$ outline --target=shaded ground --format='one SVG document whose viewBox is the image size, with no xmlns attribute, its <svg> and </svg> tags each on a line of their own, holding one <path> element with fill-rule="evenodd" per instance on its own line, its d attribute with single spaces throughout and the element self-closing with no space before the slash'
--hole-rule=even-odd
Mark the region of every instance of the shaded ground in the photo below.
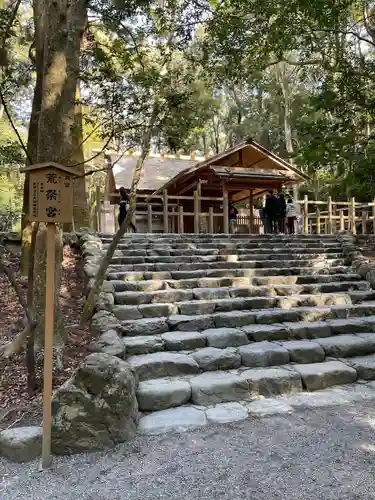
<svg viewBox="0 0 375 500">
<path fill-rule="evenodd" d="M 369 402 L 354 405 L 337 407 L 333 409 L 306 410 L 289 416 L 264 419 L 251 419 L 231 425 L 206 427 L 202 430 L 180 435 L 170 435 L 155 437 L 141 437 L 108 453 L 55 458 L 52 470 L 45 472 L 37 472 L 38 463 L 18 465 L 0 461 L 0 492 L 2 500 L 118 500 L 138 499 L 203 500 L 221 499 L 234 500 L 371 500 L 375 498 L 375 410 Z"/>
<path fill-rule="evenodd" d="M 62 357 L 62 368 L 55 367 L 54 378 L 54 387 L 59 386 L 69 377 L 71 373 L 84 357 L 88 354 L 86 346 L 90 339 L 88 330 L 84 330 L 74 335 L 72 326 L 78 324 L 83 307 L 84 297 L 83 270 L 80 257 L 69 248 L 65 246 L 62 273 L 62 283 L 60 293 L 60 301 L 62 309 L 62 322 L 69 335 L 68 343 Z M 40 392 L 29 397 L 27 390 L 27 372 L 25 364 L 25 354 L 21 353 L 6 360 L 0 360 L 0 430 L 14 424 L 21 425 L 29 423 L 40 423 L 41 407 L 41 397 Z M 23 312 L 13 289 L 4 275 L 0 275 L 0 310 L 1 314 L 0 331 L 0 344 L 5 343 L 13 338 L 17 332 L 23 329 Z M 15 272 L 19 269 L 19 255 L 9 254 L 5 261 Z M 42 366 L 43 361 L 41 356 L 37 357 L 38 378 L 41 382 Z M 26 296 L 26 284 L 21 281 L 23 289 Z"/>
</svg>

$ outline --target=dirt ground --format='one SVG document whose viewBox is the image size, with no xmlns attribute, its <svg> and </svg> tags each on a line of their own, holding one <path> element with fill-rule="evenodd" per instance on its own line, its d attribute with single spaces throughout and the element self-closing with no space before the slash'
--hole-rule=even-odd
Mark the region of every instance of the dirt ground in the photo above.
<svg viewBox="0 0 375 500">
<path fill-rule="evenodd" d="M 60 292 L 60 300 L 63 326 L 68 334 L 68 342 L 62 354 L 62 366 L 59 368 L 55 366 L 53 383 L 56 388 L 67 380 L 80 362 L 88 353 L 87 346 L 91 340 L 88 328 L 78 331 L 75 327 L 79 322 L 84 303 L 83 264 L 78 253 L 66 245 L 64 252 L 62 271 L 62 282 Z M 41 398 L 43 358 L 41 354 L 37 355 L 37 375 L 39 386 L 35 394 L 29 396 L 27 388 L 27 372 L 25 362 L 25 354 L 23 352 L 10 358 L 0 360 L 0 430 L 17 425 L 40 424 L 41 420 Z M 13 289 L 4 275 L 0 275 L 0 345 L 10 341 L 23 327 L 23 312 Z M 6 255 L 5 262 L 16 273 L 19 268 L 20 254 L 12 247 L 12 252 Z M 26 282 L 18 280 L 26 296 Z"/>
</svg>

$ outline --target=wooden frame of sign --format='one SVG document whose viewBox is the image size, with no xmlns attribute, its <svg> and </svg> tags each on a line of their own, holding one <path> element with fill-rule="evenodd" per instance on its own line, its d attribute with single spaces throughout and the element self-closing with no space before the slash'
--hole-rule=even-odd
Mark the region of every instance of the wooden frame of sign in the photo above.
<svg viewBox="0 0 375 500">
<path fill-rule="evenodd" d="M 53 162 L 45 163 L 27 166 L 21 169 L 21 173 L 29 173 L 29 208 L 27 216 L 28 220 L 32 222 L 59 223 L 71 223 L 73 216 L 73 178 L 78 176 L 71 168 L 63 166 Z"/>
<path fill-rule="evenodd" d="M 27 218 L 30 222 L 43 222 L 47 224 L 47 258 L 45 316 L 44 353 L 43 404 L 43 439 L 41 468 L 44 469 L 50 466 L 51 460 L 51 434 L 52 412 L 53 366 L 54 303 L 55 273 L 56 231 L 56 224 L 71 223 L 73 218 L 73 178 L 79 176 L 71 169 L 53 162 L 25 166 L 19 171 L 29 174 L 29 204 Z"/>
</svg>

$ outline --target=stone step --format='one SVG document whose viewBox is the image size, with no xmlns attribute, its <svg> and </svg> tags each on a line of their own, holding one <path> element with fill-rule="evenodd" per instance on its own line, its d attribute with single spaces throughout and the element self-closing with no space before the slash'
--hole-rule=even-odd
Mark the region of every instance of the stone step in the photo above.
<svg viewBox="0 0 375 500">
<path fill-rule="evenodd" d="M 189 255 L 171 256 L 123 256 L 119 255 L 115 256 L 111 259 L 111 267 L 115 265 L 155 264 L 174 264 L 180 264 L 209 263 L 211 268 L 216 263 L 229 263 L 263 261 L 278 261 L 281 265 L 285 261 L 290 261 L 291 253 L 267 254 L 257 254 L 250 254 L 238 255 L 234 254 L 222 255 L 187 256 Z M 343 263 L 342 253 L 334 253 L 326 254 L 320 253 L 308 254 L 308 260 L 306 253 L 293 253 L 293 260 L 290 262 L 302 261 L 312 262 L 316 260 L 320 262 L 331 262 L 336 265 Z M 172 266 L 168 266 L 169 270 Z"/>
<path fill-rule="evenodd" d="M 276 253 L 280 250 L 282 251 L 301 252 L 308 249 L 318 252 L 340 252 L 341 248 L 337 241 L 323 244 L 311 242 L 295 243 L 291 244 L 279 242 L 275 243 L 266 243 L 262 242 L 254 243 L 241 242 L 233 243 L 228 242 L 222 243 L 189 243 L 159 244 L 155 245 L 145 244 L 125 244 L 119 243 L 117 247 L 117 251 L 128 253 L 129 252 L 142 252 L 153 255 L 173 255 L 172 251 L 177 255 L 183 255 L 186 251 L 188 255 L 206 255 L 213 252 L 218 254 L 237 253 L 242 250 L 244 254 L 255 250 L 259 253 Z M 104 244 L 102 248 L 107 249 L 110 245 Z"/>
<path fill-rule="evenodd" d="M 218 248 L 216 247 L 207 249 L 201 248 L 192 248 L 188 247 L 179 249 L 167 248 L 164 247 L 160 249 L 151 248 L 139 249 L 138 247 L 130 249 L 125 248 L 121 250 L 121 245 L 116 249 L 114 256 L 134 257 L 159 256 L 171 257 L 176 256 L 205 256 L 216 255 L 224 256 L 233 254 L 242 256 L 251 255 L 251 251 L 256 249 L 256 255 L 267 255 L 288 253 L 290 255 L 295 253 L 312 254 L 341 254 L 342 250 L 340 246 L 327 247 L 323 247 L 313 244 L 305 246 L 290 246 L 264 247 L 263 245 L 251 244 L 251 246 L 248 245 L 239 247 L 227 248 Z"/>
<path fill-rule="evenodd" d="M 310 340 L 302 340 L 271 342 L 267 341 L 255 342 L 225 348 L 215 347 L 202 347 L 183 352 L 167 351 L 162 351 L 141 355 L 129 356 L 127 360 L 140 381 L 153 379 L 188 375 L 192 373 L 238 369 L 243 370 L 250 368 L 263 368 L 273 366 L 278 366 L 290 364 L 310 364 L 323 362 L 327 358 L 346 358 L 375 354 L 375 333 L 364 333 L 356 335 L 350 334 Z M 247 340 L 245 334 L 243 339 L 235 338 L 239 342 Z"/>
<path fill-rule="evenodd" d="M 178 242 L 208 242 L 217 243 L 231 241 L 269 242 L 271 241 L 292 243 L 298 241 L 314 241 L 320 243 L 333 242 L 337 242 L 336 235 L 302 235 L 278 235 L 266 234 L 262 235 L 256 234 L 200 234 L 186 233 L 182 234 L 170 233 L 166 234 L 162 233 L 146 234 L 138 233 L 136 234 L 125 234 L 120 241 L 124 243 L 147 243 L 151 244 L 160 243 L 162 244 Z M 105 243 L 111 243 L 114 236 L 113 234 L 108 234 L 98 233 L 98 237 Z"/>
<path fill-rule="evenodd" d="M 285 365 L 281 367 L 242 369 L 227 371 L 206 372 L 196 375 L 149 380 L 140 382 L 137 391 L 137 397 L 140 410 L 145 411 L 156 411 L 178 406 L 188 403 L 203 406 L 209 406 L 227 402 L 250 401 L 260 396 L 267 397 L 297 393 L 304 389 L 310 391 L 320 390 L 334 385 L 349 384 L 355 382 L 358 377 L 357 370 L 346 362 L 336 360 L 310 364 Z M 371 363 L 375 363 L 375 356 L 368 356 L 365 361 L 359 361 L 358 366 Z M 353 357 L 352 364 L 356 363 Z"/>
<path fill-rule="evenodd" d="M 178 271 L 123 271 L 118 270 L 114 271 L 108 271 L 106 279 L 113 280 L 141 281 L 158 280 L 186 280 L 204 278 L 247 278 L 260 277 L 289 276 L 291 281 L 303 276 L 310 277 L 316 275 L 335 275 L 340 274 L 345 275 L 345 282 L 350 278 L 347 277 L 352 275 L 351 268 L 344 266 L 318 267 L 288 267 L 278 268 L 274 267 L 270 268 L 246 268 L 235 269 L 231 268 L 217 269 L 209 269 Z M 360 275 L 355 275 L 357 280 L 360 279 Z M 300 280 L 299 283 L 304 282 Z"/>
<path fill-rule="evenodd" d="M 264 296 L 229 298 L 203 300 L 190 300 L 172 303 L 171 302 L 161 303 L 145 303 L 138 305 L 114 305 L 112 309 L 113 314 L 121 321 L 126 320 L 135 320 L 145 318 L 151 318 L 164 317 L 174 315 L 179 315 L 194 316 L 204 314 L 212 314 L 216 312 L 222 312 L 248 310 L 258 310 L 276 308 L 287 310 L 293 308 L 307 306 L 324 306 L 352 304 L 350 294 L 346 293 L 336 293 L 334 294 L 324 293 L 312 295 L 312 294 L 271 297 L 269 296 Z M 368 297 L 374 295 L 370 292 L 363 292 L 362 301 L 367 301 Z M 360 295 L 356 294 L 356 301 L 360 303 Z"/>
<path fill-rule="evenodd" d="M 187 289 L 166 289 L 151 291 L 127 291 L 125 282 L 119 281 L 111 282 L 115 290 L 115 304 L 126 305 L 135 305 L 155 303 L 173 303 L 185 301 L 200 300 L 230 299 L 254 297 L 272 297 L 311 294 L 332 293 L 349 292 L 352 302 L 358 302 L 362 300 L 375 300 L 375 291 L 371 290 L 368 281 L 362 281 L 354 282 L 346 281 L 342 282 L 292 285 L 277 285 L 226 287 L 210 288 L 212 287 Z M 152 290 L 152 284 L 149 288 Z"/>
<path fill-rule="evenodd" d="M 123 342 L 128 356 L 133 356 L 141 354 L 148 354 L 161 351 L 186 352 L 207 347 L 222 349 L 247 345 L 252 342 L 285 342 L 290 345 L 295 342 L 322 340 L 324 344 L 326 338 L 336 339 L 340 345 L 344 345 L 345 336 L 350 343 L 350 336 L 362 337 L 370 341 L 375 330 L 375 320 L 371 318 L 364 318 L 337 319 L 307 323 L 279 323 L 268 325 L 251 325 L 240 328 L 214 328 L 201 331 L 176 331 L 157 334 L 130 336 L 123 337 Z M 332 348 L 327 345 L 327 355 L 332 355 Z M 296 355 L 291 360 L 297 362 Z"/>
<path fill-rule="evenodd" d="M 308 259 L 292 260 L 288 258 L 275 260 L 264 260 L 236 261 L 232 262 L 228 261 L 209 262 L 163 263 L 145 263 L 123 264 L 115 264 L 116 259 L 112 260 L 107 272 L 126 271 L 188 271 L 205 270 L 239 269 L 290 268 L 301 267 L 322 268 L 336 266 L 345 266 L 345 258 L 333 259 L 322 258 Z"/>
<path fill-rule="evenodd" d="M 339 335 L 335 337 L 321 338 L 314 340 L 305 340 L 278 342 L 270 342 L 266 341 L 249 343 L 235 347 L 227 347 L 222 349 L 217 347 L 208 347 L 198 348 L 188 352 L 163 351 L 140 355 L 130 356 L 127 360 L 140 381 L 169 377 L 189 375 L 193 373 L 254 368 L 264 368 L 272 366 L 280 366 L 292 363 L 297 365 L 320 363 L 324 361 L 326 357 L 330 358 L 347 358 L 375 354 L 375 333 L 355 335 Z"/>
<path fill-rule="evenodd" d="M 362 290 L 367 290 L 371 287 L 367 281 L 360 281 L 361 277 L 356 274 L 344 274 L 330 275 L 324 274 L 322 275 L 300 276 L 288 276 L 246 277 L 206 278 L 176 280 L 168 279 L 131 281 L 123 280 L 109 280 L 109 283 L 116 292 L 146 292 L 167 291 L 172 293 L 173 290 L 186 291 L 190 291 L 196 289 L 213 289 L 233 287 L 238 288 L 261 287 L 265 287 L 273 289 L 276 287 L 290 287 L 297 286 L 297 288 L 306 284 L 305 293 L 342 291 L 350 288 Z M 139 279 L 138 274 L 132 277 Z M 339 289 L 342 284 L 344 289 Z M 296 289 L 293 293 L 297 293 Z M 264 295 L 268 295 L 267 291 Z"/>
<path fill-rule="evenodd" d="M 329 320 L 338 320 L 338 328 L 345 328 L 350 317 L 349 325 L 353 322 L 359 325 L 373 324 L 375 312 L 375 302 L 357 305 L 344 305 L 317 307 L 294 307 L 289 309 L 282 309 L 278 308 L 252 311 L 234 311 L 200 315 L 174 315 L 167 317 L 120 321 L 118 328 L 123 336 L 164 334 L 169 331 L 200 331 L 215 328 L 240 328 L 247 327 L 247 331 L 253 331 L 255 336 L 259 329 L 259 325 L 270 325 L 284 323 L 288 323 L 293 330 L 296 335 L 305 335 L 306 324 L 320 322 L 332 322 Z M 340 331 L 336 333 L 350 333 L 347 331 Z M 366 327 L 365 331 L 373 331 Z M 360 329 L 356 331 L 364 331 Z"/>
</svg>

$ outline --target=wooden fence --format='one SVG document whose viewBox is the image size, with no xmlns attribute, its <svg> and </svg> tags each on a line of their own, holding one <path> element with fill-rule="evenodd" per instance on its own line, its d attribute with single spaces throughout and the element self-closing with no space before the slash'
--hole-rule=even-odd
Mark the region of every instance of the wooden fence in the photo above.
<svg viewBox="0 0 375 500">
<path fill-rule="evenodd" d="M 199 233 L 223 233 L 234 232 L 260 234 L 264 232 L 263 224 L 259 217 L 254 213 L 254 209 L 249 210 L 249 215 L 238 215 L 236 223 L 230 224 L 228 215 L 229 209 L 229 202 L 227 197 L 209 197 L 199 196 L 196 191 L 193 196 L 181 196 L 169 195 L 165 192 L 161 195 L 137 195 L 136 224 L 139 232 L 178 233 L 190 232 Z M 297 225 L 301 234 L 334 234 L 339 231 L 348 230 L 356 234 L 375 234 L 375 200 L 370 203 L 357 203 L 354 198 L 347 202 L 334 201 L 330 198 L 326 201 L 320 201 L 310 200 L 306 195 L 303 200 L 298 200 L 301 212 Z M 112 232 L 117 229 L 118 206 L 97 202 L 93 211 L 93 227 L 97 230 Z M 97 191 L 97 201 L 101 193 Z"/>
</svg>

